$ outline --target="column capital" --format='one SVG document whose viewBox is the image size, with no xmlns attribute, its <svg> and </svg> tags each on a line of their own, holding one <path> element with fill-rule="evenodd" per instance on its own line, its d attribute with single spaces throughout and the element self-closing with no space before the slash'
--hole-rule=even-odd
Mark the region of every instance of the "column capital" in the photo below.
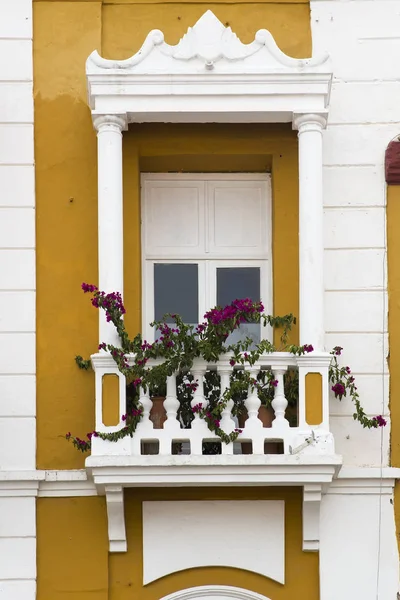
<svg viewBox="0 0 400 600">
<path fill-rule="evenodd" d="M 92 113 L 93 124 L 95 129 L 99 133 L 103 131 L 115 131 L 120 133 L 128 128 L 127 114 L 114 115 L 108 114 L 98 114 Z"/>
<path fill-rule="evenodd" d="M 298 130 L 300 134 L 306 131 L 321 131 L 326 128 L 327 123 L 328 113 L 324 111 L 323 112 L 313 113 L 293 113 L 292 123 L 293 129 Z"/>
</svg>

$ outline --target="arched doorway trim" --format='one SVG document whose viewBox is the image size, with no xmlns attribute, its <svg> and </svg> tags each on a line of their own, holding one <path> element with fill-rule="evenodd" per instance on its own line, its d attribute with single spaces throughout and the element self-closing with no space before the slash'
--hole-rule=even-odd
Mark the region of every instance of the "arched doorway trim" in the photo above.
<svg viewBox="0 0 400 600">
<path fill-rule="evenodd" d="M 203 599 L 212 600 L 271 600 L 265 596 L 241 588 L 226 586 L 202 586 L 183 590 L 176 592 L 159 600 L 199 600 Z"/>
</svg>

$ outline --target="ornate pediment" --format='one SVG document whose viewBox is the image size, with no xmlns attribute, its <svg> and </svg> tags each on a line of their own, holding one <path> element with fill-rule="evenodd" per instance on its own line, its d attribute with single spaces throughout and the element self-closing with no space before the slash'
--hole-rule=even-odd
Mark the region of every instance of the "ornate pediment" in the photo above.
<svg viewBox="0 0 400 600">
<path fill-rule="evenodd" d="M 229 26 L 227 27 L 208 9 L 193 27 L 189 27 L 188 31 L 175 47 L 165 42 L 163 33 L 159 30 L 154 30 L 149 33 L 141 49 L 129 59 L 118 61 L 102 59 L 96 51 L 91 54 L 88 60 L 87 68 L 88 74 L 93 68 L 134 70 L 143 73 L 158 70 L 164 72 L 169 69 L 172 73 L 177 72 L 186 72 L 190 69 L 202 67 L 212 71 L 219 62 L 230 72 L 239 70 L 231 63 L 249 62 L 253 68 L 259 72 L 276 68 L 303 69 L 307 67 L 315 67 L 323 65 L 328 59 L 327 54 L 318 58 L 302 59 L 295 59 L 286 55 L 280 50 L 270 32 L 265 29 L 261 29 L 256 33 L 254 41 L 249 44 L 243 44 Z M 182 63 L 186 63 L 186 68 L 182 67 Z M 253 60 L 249 61 L 252 56 Z"/>
<path fill-rule="evenodd" d="M 265 29 L 258 30 L 252 43 L 244 44 L 231 29 L 223 24 L 209 9 L 175 46 L 166 43 L 163 32 L 155 29 L 149 33 L 140 50 L 130 58 L 123 60 L 106 60 L 95 51 L 88 58 L 86 68 L 90 106 L 95 120 L 100 115 L 116 115 L 128 122 L 291 122 L 294 114 L 310 113 L 325 115 L 329 101 L 332 73 L 327 55 L 318 58 L 296 59 L 285 55 L 278 47 L 271 34 Z"/>
</svg>

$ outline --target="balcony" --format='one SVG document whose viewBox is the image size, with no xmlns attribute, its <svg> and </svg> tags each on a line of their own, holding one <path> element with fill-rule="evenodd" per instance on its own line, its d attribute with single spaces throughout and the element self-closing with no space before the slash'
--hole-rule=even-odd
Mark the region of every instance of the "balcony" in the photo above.
<svg viewBox="0 0 400 600">
<path fill-rule="evenodd" d="M 303 514 L 303 548 L 310 551 L 318 549 L 319 507 L 323 490 L 337 474 L 341 465 L 341 457 L 335 454 L 334 440 L 329 427 L 329 386 L 328 373 L 331 355 L 324 353 L 297 356 L 283 351 L 260 356 L 256 365 L 231 367 L 231 355 L 223 355 L 218 362 L 209 364 L 199 359 L 195 360 L 191 373 L 198 385 L 190 402 L 195 416 L 188 427 L 178 417 L 180 405 L 178 398 L 177 375 L 168 376 L 163 404 L 165 412 L 160 428 L 155 427 L 151 413 L 153 402 L 143 389 L 139 395 L 144 414 L 134 433 L 116 441 L 103 440 L 99 437 L 92 437 L 91 456 L 87 458 L 86 464 L 100 493 L 106 495 L 108 509 L 110 551 L 126 551 L 126 545 L 123 509 L 123 491 L 124 487 L 223 486 L 302 486 L 304 491 Z M 215 373 L 220 383 L 217 391 L 220 395 L 228 387 L 234 369 L 249 370 L 252 377 L 263 371 L 272 373 L 275 384 L 270 411 L 270 425 L 259 418 L 260 400 L 251 387 L 243 400 L 244 412 L 240 422 L 232 413 L 234 403 L 230 399 L 222 412 L 220 427 L 226 434 L 240 430 L 234 443 L 226 443 L 210 429 L 204 419 L 199 417 L 196 407 L 207 405 L 203 384 L 207 373 Z M 110 354 L 101 353 L 91 356 L 96 380 L 96 432 L 111 433 L 126 427 L 123 420 L 113 427 L 104 425 L 103 412 L 106 408 L 103 396 L 103 381 L 106 376 L 113 375 L 119 378 L 119 415 L 126 413 L 126 388 L 125 379 Z M 296 374 L 298 381 L 298 406 L 287 411 L 288 402 L 285 396 L 284 378 L 289 371 Z M 134 363 L 134 356 L 129 356 L 130 363 Z"/>
</svg>

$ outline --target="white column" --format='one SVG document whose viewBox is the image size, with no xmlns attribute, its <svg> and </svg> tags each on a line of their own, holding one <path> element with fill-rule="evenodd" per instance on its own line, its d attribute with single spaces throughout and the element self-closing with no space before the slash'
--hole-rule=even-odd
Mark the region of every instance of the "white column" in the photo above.
<svg viewBox="0 0 400 600">
<path fill-rule="evenodd" d="M 97 131 L 98 145 L 98 267 L 99 289 L 108 293 L 113 292 L 123 293 L 123 176 L 122 153 L 122 130 L 126 128 L 126 120 L 120 116 L 110 115 L 94 117 L 94 126 Z M 119 339 L 114 326 L 106 321 L 104 310 L 99 312 L 99 341 L 119 345 Z"/>
<path fill-rule="evenodd" d="M 302 114 L 295 117 L 293 122 L 294 128 L 298 129 L 299 149 L 299 228 L 300 306 L 299 322 L 300 328 L 300 344 L 312 344 L 317 352 L 324 350 L 324 293 L 323 260 L 324 253 L 323 232 L 322 151 L 322 131 L 326 124 L 326 116 L 314 114 Z"/>
</svg>

